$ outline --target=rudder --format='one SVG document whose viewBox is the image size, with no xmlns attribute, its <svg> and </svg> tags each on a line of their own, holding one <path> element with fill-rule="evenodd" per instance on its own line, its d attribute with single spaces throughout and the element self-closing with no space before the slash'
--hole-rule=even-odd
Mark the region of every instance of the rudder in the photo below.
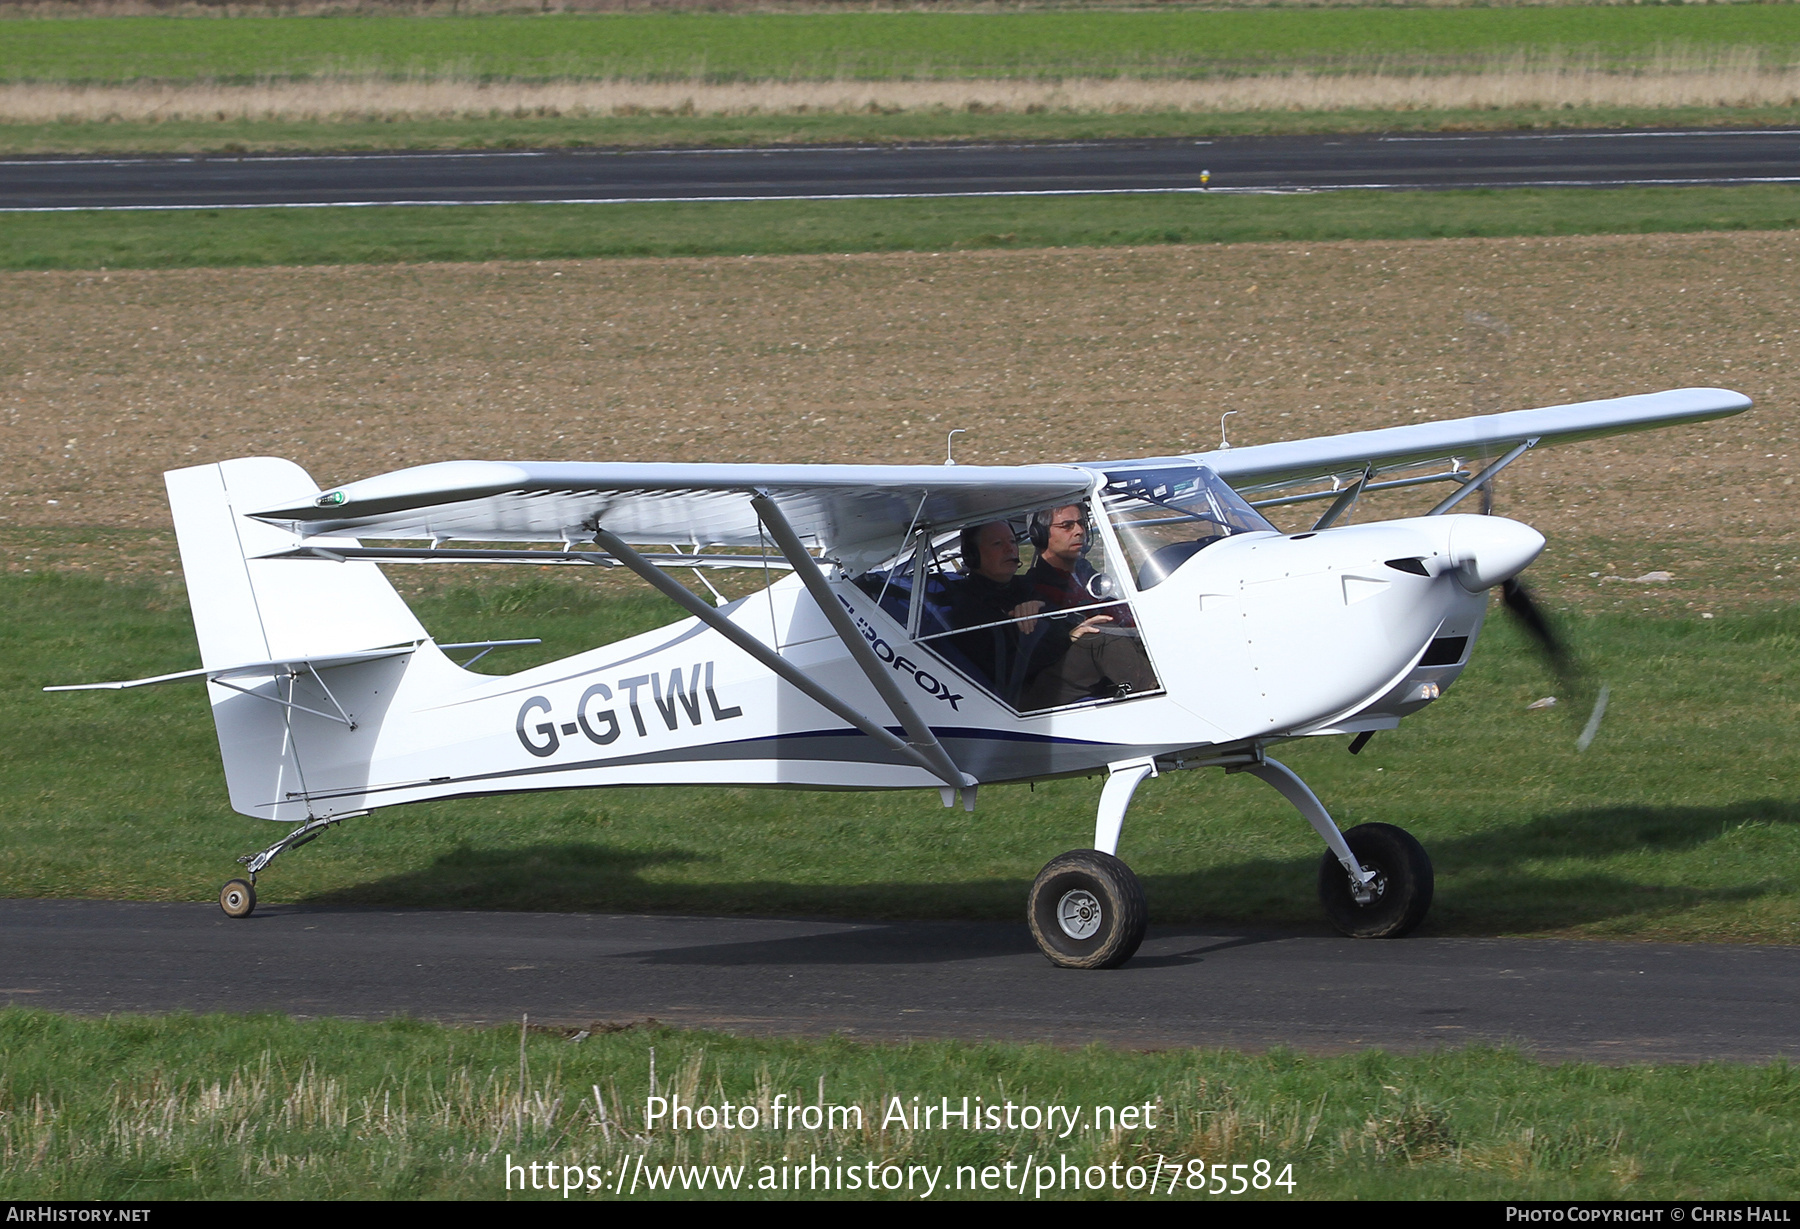
<svg viewBox="0 0 1800 1229">
<path fill-rule="evenodd" d="M 304 543 L 300 535 L 248 516 L 249 512 L 318 494 L 320 489 L 301 466 L 279 458 L 246 458 L 168 472 L 165 476 L 203 666 L 209 669 L 289 657 L 306 658 L 385 647 L 425 639 L 426 631 L 373 562 L 260 558 Z M 317 538 L 314 544 L 355 547 L 355 539 Z"/>
<path fill-rule="evenodd" d="M 165 476 L 202 663 L 210 671 L 262 662 L 296 663 L 422 642 L 428 634 L 376 565 L 368 561 L 264 558 L 302 544 L 300 535 L 246 515 L 254 510 L 316 495 L 320 490 L 300 466 L 278 458 L 247 458 L 173 471 Z M 208 689 L 232 806 L 242 814 L 288 822 L 355 808 L 355 787 L 366 775 L 385 710 L 412 655 L 319 669 L 271 667 L 268 673 L 211 682 Z M 323 716 L 342 703 L 358 718 L 356 729 Z M 315 538 L 316 545 L 355 547 L 354 538 Z"/>
</svg>

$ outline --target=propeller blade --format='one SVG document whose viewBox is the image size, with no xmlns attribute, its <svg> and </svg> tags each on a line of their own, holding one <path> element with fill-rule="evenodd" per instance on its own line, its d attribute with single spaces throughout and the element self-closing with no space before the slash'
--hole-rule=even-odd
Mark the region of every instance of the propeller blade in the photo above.
<svg viewBox="0 0 1800 1229">
<path fill-rule="evenodd" d="M 1559 680 L 1559 686 L 1576 702 L 1570 706 L 1570 713 L 1580 713 L 1593 690 L 1579 664 L 1555 631 L 1525 585 L 1515 577 L 1504 582 L 1501 587 L 1504 605 L 1533 638 Z M 1585 751 L 1596 736 L 1609 699 L 1609 688 L 1601 683 L 1584 727 L 1577 741 L 1577 751 Z"/>
<path fill-rule="evenodd" d="M 1503 602 L 1508 610 L 1525 628 L 1535 640 L 1558 676 L 1566 681 L 1571 678 L 1574 670 L 1574 663 L 1567 649 L 1556 634 L 1524 584 L 1516 578 L 1506 580 L 1501 586 Z"/>
</svg>

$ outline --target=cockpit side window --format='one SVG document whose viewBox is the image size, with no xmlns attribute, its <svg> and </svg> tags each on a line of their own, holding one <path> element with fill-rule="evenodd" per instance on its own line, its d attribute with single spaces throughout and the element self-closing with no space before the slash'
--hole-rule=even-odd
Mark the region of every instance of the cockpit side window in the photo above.
<svg viewBox="0 0 1800 1229">
<path fill-rule="evenodd" d="M 1084 501 L 1015 518 L 920 533 L 912 548 L 884 568 L 865 574 L 856 581 L 897 622 L 904 622 L 912 638 L 1018 712 L 1030 712 L 1087 702 L 1112 700 L 1161 688 L 1142 645 L 1135 617 L 1116 583 L 1110 541 Z"/>
</svg>

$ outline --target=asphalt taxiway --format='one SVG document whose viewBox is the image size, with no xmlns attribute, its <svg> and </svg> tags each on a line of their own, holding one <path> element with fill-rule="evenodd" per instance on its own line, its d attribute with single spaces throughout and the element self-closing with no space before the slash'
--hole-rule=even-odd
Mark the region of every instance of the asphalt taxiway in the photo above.
<svg viewBox="0 0 1800 1229">
<path fill-rule="evenodd" d="M 1477 1043 L 1513 1045 L 1544 1058 L 1628 1062 L 1763 1061 L 1800 1055 L 1800 947 L 1418 937 L 1373 943 L 1317 934 L 1174 926 L 1154 928 L 1137 957 L 1119 971 L 1077 972 L 1052 968 L 1036 950 L 1022 923 L 878 922 L 526 913 L 269 905 L 236 922 L 209 905 L 35 900 L 0 900 L 0 1001 L 79 1014 L 233 1011 L 375 1019 L 399 1015 L 459 1023 L 624 1024 L 649 1020 L 749 1034 L 985 1038 L 1076 1044 L 1098 1041 L 1129 1047 L 1282 1045 L 1319 1053 L 1378 1047 L 1401 1052 Z"/>
<path fill-rule="evenodd" d="M 910 197 L 1200 191 L 1203 171 L 1213 192 L 1800 183 L 1800 130 L 1756 129 L 1523 133 L 1324 135 L 1179 140 L 646 150 L 574 150 L 100 157 L 21 157 L 0 161 L 0 210 L 199 208 Z"/>
</svg>

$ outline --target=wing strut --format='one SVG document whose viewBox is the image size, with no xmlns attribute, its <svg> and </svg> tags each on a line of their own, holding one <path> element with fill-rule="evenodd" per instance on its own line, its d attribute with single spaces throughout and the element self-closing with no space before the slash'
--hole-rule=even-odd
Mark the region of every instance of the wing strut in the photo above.
<svg viewBox="0 0 1800 1229">
<path fill-rule="evenodd" d="M 855 625 L 775 501 L 765 491 L 758 491 L 751 502 L 770 534 L 844 644 L 882 698 L 909 735 L 909 746 L 928 761 L 932 772 L 953 788 L 960 789 L 978 784 L 975 778 L 962 772 L 896 682 L 894 672 L 883 664 Z"/>
<path fill-rule="evenodd" d="M 598 527 L 594 534 L 596 543 L 606 552 L 695 617 L 725 637 L 764 666 L 829 711 L 933 775 L 942 776 L 937 765 L 921 751 L 850 707 L 742 628 L 666 574 L 614 534 Z M 959 775 L 950 782 L 959 788 L 965 784 Z"/>
<path fill-rule="evenodd" d="M 1363 490 L 1367 487 L 1374 472 L 1374 465 L 1372 461 L 1366 465 L 1361 476 L 1341 493 L 1311 528 L 1314 533 L 1330 527 L 1342 515 L 1354 506 Z"/>
<path fill-rule="evenodd" d="M 1515 446 L 1500 458 L 1465 483 L 1455 492 L 1429 511 L 1427 515 L 1434 516 L 1448 513 L 1456 504 L 1488 483 L 1501 471 L 1539 442 L 1538 437 L 1533 437 Z"/>
</svg>

